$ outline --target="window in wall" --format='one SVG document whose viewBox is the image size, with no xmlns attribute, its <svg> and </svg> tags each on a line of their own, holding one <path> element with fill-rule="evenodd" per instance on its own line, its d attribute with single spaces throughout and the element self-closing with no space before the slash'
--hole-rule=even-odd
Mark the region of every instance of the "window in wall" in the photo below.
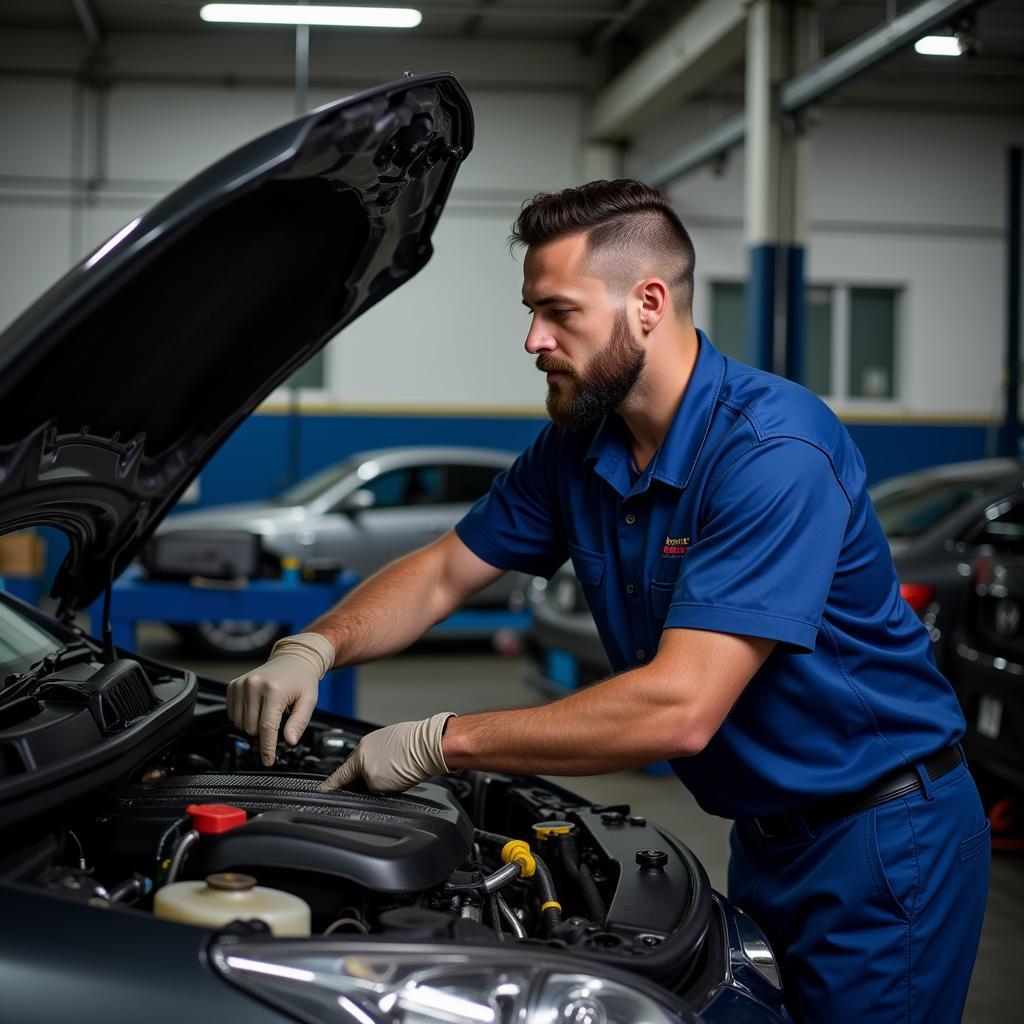
<svg viewBox="0 0 1024 1024">
<path fill-rule="evenodd" d="M 739 361 L 746 361 L 745 342 L 745 317 L 744 284 L 740 282 L 711 282 L 711 340 L 715 347 L 724 354 Z"/>
<path fill-rule="evenodd" d="M 897 293 L 895 289 L 850 287 L 849 292 L 848 382 L 849 398 L 890 399 L 896 397 L 896 333 Z"/>
<path fill-rule="evenodd" d="M 804 384 L 817 394 L 836 399 L 892 400 L 898 397 L 898 338 L 900 289 L 838 285 L 809 284 L 806 290 L 806 319 Z M 711 282 L 711 337 L 718 350 L 740 361 L 746 361 L 744 284 L 735 282 Z"/>
<path fill-rule="evenodd" d="M 828 286 L 813 286 L 805 289 L 806 303 L 804 385 L 819 395 L 832 394 L 833 340 L 833 289 Z"/>
</svg>

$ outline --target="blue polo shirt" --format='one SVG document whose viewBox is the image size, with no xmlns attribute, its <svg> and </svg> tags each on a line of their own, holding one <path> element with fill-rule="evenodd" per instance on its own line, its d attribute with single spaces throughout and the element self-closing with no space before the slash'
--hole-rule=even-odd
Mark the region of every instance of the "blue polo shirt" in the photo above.
<svg viewBox="0 0 1024 1024">
<path fill-rule="evenodd" d="M 888 545 L 866 493 L 864 461 L 842 424 L 819 398 L 794 383 L 723 357 L 700 331 L 697 363 L 664 442 L 641 474 L 631 469 L 627 430 L 618 415 L 608 415 L 596 428 L 573 432 L 550 424 L 455 528 L 465 545 L 495 567 L 549 576 L 570 557 L 616 672 L 643 665 L 655 656 L 663 628 L 688 628 L 767 638 L 779 642 L 705 749 L 695 757 L 674 759 L 672 766 L 706 811 L 728 817 L 764 815 L 795 809 L 818 799 L 861 789 L 894 768 L 910 765 L 960 740 L 965 726 L 956 696 L 935 665 L 928 633 L 901 595 Z"/>
</svg>

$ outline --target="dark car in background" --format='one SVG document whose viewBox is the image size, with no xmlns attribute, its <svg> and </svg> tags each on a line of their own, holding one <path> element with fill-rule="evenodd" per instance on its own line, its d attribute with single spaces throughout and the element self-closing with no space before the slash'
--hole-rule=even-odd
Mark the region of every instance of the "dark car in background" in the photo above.
<svg viewBox="0 0 1024 1024">
<path fill-rule="evenodd" d="M 948 674 L 957 631 L 963 619 L 965 603 L 971 588 L 971 564 L 975 553 L 984 549 L 994 537 L 999 537 L 1024 499 L 1024 463 L 1016 459 L 991 459 L 940 466 L 886 481 L 869 490 L 878 516 L 889 542 L 903 595 L 928 627 L 939 667 Z"/>
<path fill-rule="evenodd" d="M 1013 522 L 1024 499 L 1024 462 L 1014 459 L 990 459 L 941 466 L 884 481 L 869 492 L 890 546 L 903 595 L 928 628 L 939 668 L 947 672 L 970 589 L 973 555 L 1014 528 Z M 611 670 L 571 564 L 567 564 L 548 582 L 536 580 L 527 593 L 533 616 L 533 628 L 525 643 L 528 680 L 546 692 L 560 692 L 607 677 Z"/>
<path fill-rule="evenodd" d="M 338 331 L 421 269 L 457 168 L 473 142 L 470 103 L 452 75 L 412 77 L 316 110 L 227 156 L 135 221 L 62 279 L 0 337 L 0 531 L 58 526 L 71 541 L 53 586 L 54 616 L 0 595 L 0 1018 L 20 1024 L 78 1020 L 349 1024 L 498 1024 L 509 1021 L 627 1024 L 781 1024 L 780 976 L 770 947 L 754 922 L 712 889 L 704 869 L 685 843 L 629 807 L 596 805 L 538 776 L 467 771 L 381 798 L 355 789 L 324 795 L 318 787 L 373 725 L 319 711 L 296 748 L 281 747 L 270 770 L 226 718 L 223 685 L 115 646 L 103 623 L 94 638 L 75 621 L 132 561 L 190 482 L 246 415 Z"/>
<path fill-rule="evenodd" d="M 958 633 L 949 673 L 960 698 L 967 723 L 964 745 L 984 796 L 990 804 L 1008 792 L 1016 795 L 1016 817 L 1020 819 L 1020 799 L 1024 792 L 1024 501 L 1017 501 L 1001 512 L 985 533 L 984 544 L 975 554 L 962 627 Z M 1007 820 L 993 820 L 994 832 L 1010 831 L 1021 823 Z"/>
<path fill-rule="evenodd" d="M 150 579 L 242 586 L 250 579 L 280 577 L 284 558 L 295 558 L 302 570 L 321 576 L 346 569 L 366 578 L 394 559 L 432 541 L 451 529 L 488 487 L 496 475 L 514 462 L 515 454 L 501 450 L 456 446 L 412 446 L 363 451 L 321 470 L 270 500 L 217 506 L 177 513 L 163 521 L 139 558 Z M 235 658 L 260 656 L 286 631 L 279 623 L 213 619 L 192 625 L 174 624 L 175 630 L 203 653 Z M 529 577 L 512 572 L 474 597 L 473 606 L 521 609 Z"/>
</svg>

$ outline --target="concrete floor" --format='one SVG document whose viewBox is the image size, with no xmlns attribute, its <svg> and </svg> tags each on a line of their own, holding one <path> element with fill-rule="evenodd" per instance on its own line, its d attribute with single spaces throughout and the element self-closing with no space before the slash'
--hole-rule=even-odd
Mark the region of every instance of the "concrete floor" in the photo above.
<svg viewBox="0 0 1024 1024">
<path fill-rule="evenodd" d="M 539 703 L 543 699 L 523 682 L 524 662 L 519 658 L 492 654 L 485 645 L 459 646 L 448 644 L 420 648 L 360 669 L 356 709 L 358 717 L 380 724 L 425 717 L 442 709 L 462 712 Z M 1024 855 L 996 854 L 993 863 L 987 915 L 964 1020 L 972 1024 L 993 1024 L 1024 1020 L 1024 974 L 1018 965 L 1024 949 Z M 725 892 L 729 822 L 704 814 L 674 777 L 656 777 L 638 771 L 590 777 L 557 780 L 595 802 L 627 803 L 682 838 L 704 864 L 715 888 Z M 252 665 L 226 662 L 202 662 L 187 658 L 160 626 L 145 626 L 139 636 L 140 650 L 154 657 L 190 667 L 208 678 L 227 680 Z"/>
</svg>

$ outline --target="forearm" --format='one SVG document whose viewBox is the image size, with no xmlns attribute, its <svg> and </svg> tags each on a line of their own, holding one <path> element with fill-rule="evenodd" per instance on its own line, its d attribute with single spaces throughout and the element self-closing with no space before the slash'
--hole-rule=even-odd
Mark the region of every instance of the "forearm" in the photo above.
<svg viewBox="0 0 1024 1024">
<path fill-rule="evenodd" d="M 646 668 L 627 672 L 555 702 L 539 707 L 473 714 L 449 720 L 441 747 L 449 769 L 485 769 L 494 771 L 570 775 L 589 775 L 637 767 L 672 757 L 693 755 L 708 742 L 692 702 L 686 699 L 687 688 L 666 683 Z"/>
<path fill-rule="evenodd" d="M 308 626 L 306 630 L 320 632 L 331 642 L 338 653 L 335 668 L 358 664 L 395 653 L 407 647 L 433 625 L 449 615 L 457 605 L 457 599 L 443 584 L 439 555 L 436 545 L 429 545 L 391 563 L 363 582 L 335 606 Z"/>
</svg>

